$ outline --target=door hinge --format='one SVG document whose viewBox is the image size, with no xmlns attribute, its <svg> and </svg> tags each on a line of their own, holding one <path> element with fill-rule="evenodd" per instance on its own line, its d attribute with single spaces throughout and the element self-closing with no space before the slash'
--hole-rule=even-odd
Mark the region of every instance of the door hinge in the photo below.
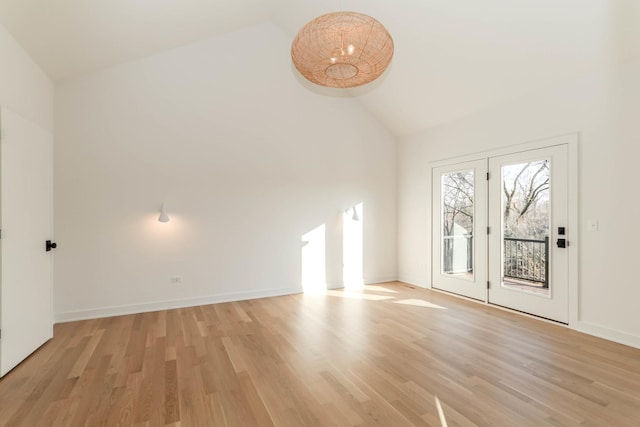
<svg viewBox="0 0 640 427">
<path fill-rule="evenodd" d="M 490 226 L 487 226 L 487 234 L 490 234 Z"/>
<path fill-rule="evenodd" d="M 487 281 L 487 289 L 490 289 L 490 281 Z"/>
<path fill-rule="evenodd" d="M 488 171 L 486 174 L 486 179 L 489 180 L 490 178 L 490 174 Z"/>
</svg>

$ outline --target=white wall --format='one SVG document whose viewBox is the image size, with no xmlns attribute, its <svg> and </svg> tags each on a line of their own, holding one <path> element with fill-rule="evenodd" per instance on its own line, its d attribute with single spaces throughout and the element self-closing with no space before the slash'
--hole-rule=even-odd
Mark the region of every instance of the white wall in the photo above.
<svg viewBox="0 0 640 427">
<path fill-rule="evenodd" d="M 36 123 L 48 131 L 53 131 L 53 84 L 40 68 L 34 63 L 28 55 L 5 28 L 0 25 L 0 105 L 7 108 Z"/>
<path fill-rule="evenodd" d="M 289 40 L 273 24 L 263 24 L 61 83 L 56 87 L 55 180 L 56 239 L 55 312 L 59 320 L 299 291 L 301 279 L 301 235 L 324 223 L 327 228 L 327 278 L 335 287 L 341 281 L 341 210 L 364 201 L 364 280 L 377 281 L 396 278 L 396 225 L 395 214 L 396 140 L 351 99 L 320 96 L 304 88 L 294 76 L 289 57 Z M 172 222 L 158 223 L 159 206 L 164 199 Z M 171 275 L 183 275 L 183 285 L 170 284 Z"/>
<path fill-rule="evenodd" d="M 398 236 L 399 276 L 402 280 L 426 287 L 430 286 L 431 269 L 430 262 L 430 189 L 428 185 L 428 162 L 573 132 L 580 132 L 579 155 L 579 322 L 572 327 L 640 347 L 640 318 L 638 307 L 640 296 L 637 275 L 640 235 L 637 220 L 640 216 L 640 199 L 638 195 L 638 162 L 640 158 L 640 135 L 637 124 L 640 112 L 640 60 L 635 60 L 516 101 L 403 139 L 398 150 Z M 599 219 L 599 232 L 586 232 L 587 219 Z"/>
</svg>

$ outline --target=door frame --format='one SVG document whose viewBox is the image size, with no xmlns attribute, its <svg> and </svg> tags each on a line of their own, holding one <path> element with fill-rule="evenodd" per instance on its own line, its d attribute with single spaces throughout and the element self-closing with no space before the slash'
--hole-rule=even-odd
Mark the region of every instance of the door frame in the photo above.
<svg viewBox="0 0 640 427">
<path fill-rule="evenodd" d="M 435 201 L 433 191 L 433 169 L 465 162 L 475 161 L 508 154 L 562 145 L 567 145 L 567 180 L 568 200 L 567 239 L 571 249 L 568 254 L 568 286 L 569 290 L 568 319 L 568 326 L 576 328 L 579 318 L 579 255 L 580 229 L 578 209 L 579 197 L 578 193 L 579 187 L 578 149 L 580 134 L 576 132 L 497 148 L 464 155 L 446 158 L 428 163 L 428 186 L 430 193 L 430 208 L 428 212 L 432 212 Z M 437 219 L 431 213 L 430 242 L 430 255 L 427 262 L 430 267 L 428 289 L 441 291 L 433 287 L 434 275 L 433 255 L 435 244 L 439 244 L 435 238 L 435 223 Z M 481 303 L 483 301 L 473 300 Z"/>
</svg>

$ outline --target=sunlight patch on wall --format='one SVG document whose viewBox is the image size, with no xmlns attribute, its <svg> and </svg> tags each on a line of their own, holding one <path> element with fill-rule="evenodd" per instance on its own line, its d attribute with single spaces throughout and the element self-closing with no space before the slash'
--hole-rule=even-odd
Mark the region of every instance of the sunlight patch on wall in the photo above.
<svg viewBox="0 0 640 427">
<path fill-rule="evenodd" d="M 352 289 L 358 289 L 362 288 L 364 284 L 363 275 L 363 236 L 364 206 L 362 202 L 346 210 L 343 214 L 343 280 L 345 288 Z"/>
</svg>

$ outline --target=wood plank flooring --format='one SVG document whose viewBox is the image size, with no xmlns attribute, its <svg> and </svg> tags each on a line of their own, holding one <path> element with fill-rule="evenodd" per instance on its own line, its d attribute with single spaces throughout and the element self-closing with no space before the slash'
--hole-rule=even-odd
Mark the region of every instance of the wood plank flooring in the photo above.
<svg viewBox="0 0 640 427">
<path fill-rule="evenodd" d="M 325 295 L 296 295 L 67 323 L 55 326 L 55 337 L 0 381 L 0 425 L 23 426 L 143 425 L 156 426 L 441 426 L 434 398 L 439 397 L 449 426 L 640 426 L 640 350 L 584 335 L 569 329 L 438 293 L 421 290 L 397 282 L 367 287 L 360 292 L 330 291 Z"/>
</svg>

